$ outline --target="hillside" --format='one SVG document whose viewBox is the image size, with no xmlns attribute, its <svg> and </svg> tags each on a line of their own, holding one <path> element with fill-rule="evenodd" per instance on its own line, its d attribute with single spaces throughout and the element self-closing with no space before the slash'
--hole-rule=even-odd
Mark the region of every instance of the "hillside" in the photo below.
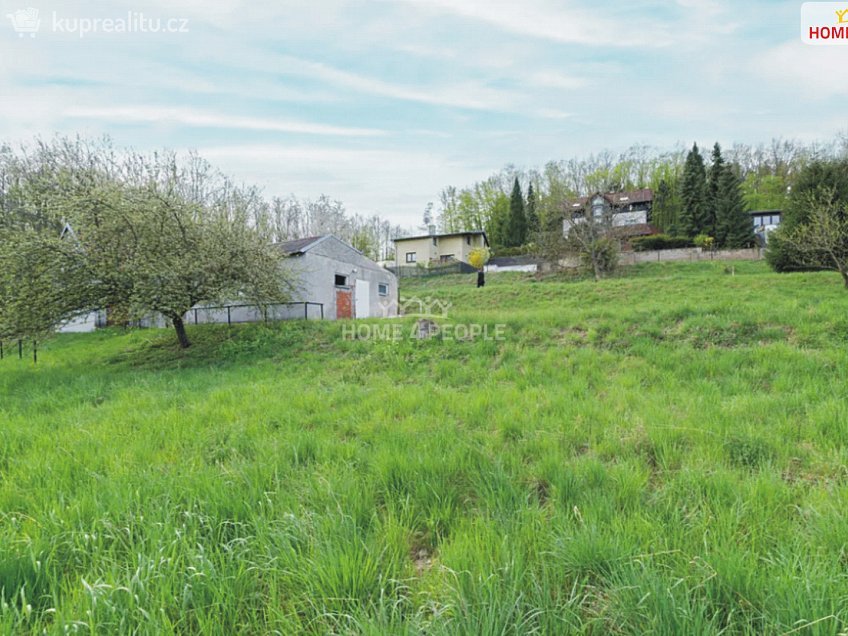
<svg viewBox="0 0 848 636">
<path fill-rule="evenodd" d="M 503 324 L 503 340 L 350 340 L 339 322 L 192 328 L 193 349 L 178 351 L 171 331 L 110 331 L 58 337 L 40 350 L 38 366 L 7 356 L 0 364 L 0 629 L 5 633 L 279 633 L 670 634 L 767 633 L 837 634 L 848 629 L 848 350 L 848 297 L 835 273 L 772 275 L 761 262 L 643 265 L 602 283 L 514 274 L 492 275 L 480 291 L 469 276 L 402 282 L 401 294 L 450 302 L 449 323 Z M 408 332 L 415 320 L 398 320 Z"/>
</svg>

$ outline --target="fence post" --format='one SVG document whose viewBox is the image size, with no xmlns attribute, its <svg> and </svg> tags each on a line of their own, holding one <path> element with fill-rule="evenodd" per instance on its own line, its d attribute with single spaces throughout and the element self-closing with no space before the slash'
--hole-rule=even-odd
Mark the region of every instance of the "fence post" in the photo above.
<svg viewBox="0 0 848 636">
<path fill-rule="evenodd" d="M 4 359 L 3 358 L 3 344 L 1 340 L 0 342 L 0 360 Z"/>
<path fill-rule="evenodd" d="M 231 306 L 227 306 L 228 326 L 231 326 Z"/>
<path fill-rule="evenodd" d="M 18 340 L 19 358 L 20 359 L 22 359 L 22 340 Z"/>
<path fill-rule="evenodd" d="M 304 302 L 304 319 L 308 321 L 308 302 Z"/>
<path fill-rule="evenodd" d="M 34 364 L 37 364 L 37 341 L 33 340 L 33 360 Z"/>
<path fill-rule="evenodd" d="M 193 310 L 194 314 L 194 322 L 196 326 L 198 323 L 198 309 L 196 308 Z"/>
<path fill-rule="evenodd" d="M 320 304 L 321 314 L 321 319 L 323 322 L 324 318 L 324 304 L 322 303 Z"/>
</svg>

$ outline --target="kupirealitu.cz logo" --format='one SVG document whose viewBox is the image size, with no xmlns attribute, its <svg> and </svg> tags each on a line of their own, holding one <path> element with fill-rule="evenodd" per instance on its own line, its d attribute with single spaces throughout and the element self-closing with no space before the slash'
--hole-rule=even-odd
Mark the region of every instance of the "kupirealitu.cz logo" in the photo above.
<svg viewBox="0 0 848 636">
<path fill-rule="evenodd" d="M 114 17 L 95 17 L 61 16 L 55 11 L 50 12 L 50 21 L 46 20 L 42 31 L 42 20 L 38 9 L 32 7 L 18 10 L 6 15 L 19 38 L 28 37 L 33 38 L 40 32 L 48 31 L 57 34 L 72 34 L 81 38 L 94 34 L 156 34 L 189 33 L 189 20 L 185 18 L 171 17 L 165 18 L 148 16 L 140 12 L 129 11 L 122 15 Z"/>
<path fill-rule="evenodd" d="M 801 14 L 801 38 L 805 43 L 813 45 L 848 45 L 848 0 L 844 2 L 807 2 L 802 5 Z"/>
</svg>

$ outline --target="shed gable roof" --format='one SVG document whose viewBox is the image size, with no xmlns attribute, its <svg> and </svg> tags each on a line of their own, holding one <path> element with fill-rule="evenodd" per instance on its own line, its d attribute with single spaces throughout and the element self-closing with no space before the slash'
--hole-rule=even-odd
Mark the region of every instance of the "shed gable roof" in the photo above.
<svg viewBox="0 0 848 636">
<path fill-rule="evenodd" d="M 302 254 L 330 236 L 331 235 L 326 235 L 322 236 L 310 237 L 281 242 L 276 244 L 286 255 L 293 255 Z"/>
</svg>

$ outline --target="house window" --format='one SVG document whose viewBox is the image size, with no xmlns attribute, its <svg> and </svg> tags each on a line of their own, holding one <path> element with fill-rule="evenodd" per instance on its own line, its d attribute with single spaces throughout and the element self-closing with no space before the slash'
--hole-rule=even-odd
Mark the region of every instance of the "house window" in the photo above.
<svg viewBox="0 0 848 636">
<path fill-rule="evenodd" d="M 471 237 L 472 236 L 468 235 L 466 237 L 466 244 L 470 246 L 471 244 Z"/>
<path fill-rule="evenodd" d="M 433 246 L 437 246 L 438 245 L 438 241 L 437 237 L 433 237 L 432 242 L 433 240 Z"/>
<path fill-rule="evenodd" d="M 387 296 L 389 291 L 389 287 L 388 284 L 383 283 L 379 283 L 378 286 L 378 294 L 381 296 Z"/>
<path fill-rule="evenodd" d="M 345 275 L 335 274 L 335 286 L 340 287 L 346 287 L 348 284 L 348 277 Z"/>
<path fill-rule="evenodd" d="M 414 252 L 410 252 L 406 253 L 406 262 L 409 263 L 415 263 L 416 261 L 416 253 Z"/>
<path fill-rule="evenodd" d="M 441 255 L 440 257 L 440 261 L 443 262 L 449 262 L 454 260 L 456 255 L 452 254 L 447 254 L 445 255 Z"/>
</svg>

